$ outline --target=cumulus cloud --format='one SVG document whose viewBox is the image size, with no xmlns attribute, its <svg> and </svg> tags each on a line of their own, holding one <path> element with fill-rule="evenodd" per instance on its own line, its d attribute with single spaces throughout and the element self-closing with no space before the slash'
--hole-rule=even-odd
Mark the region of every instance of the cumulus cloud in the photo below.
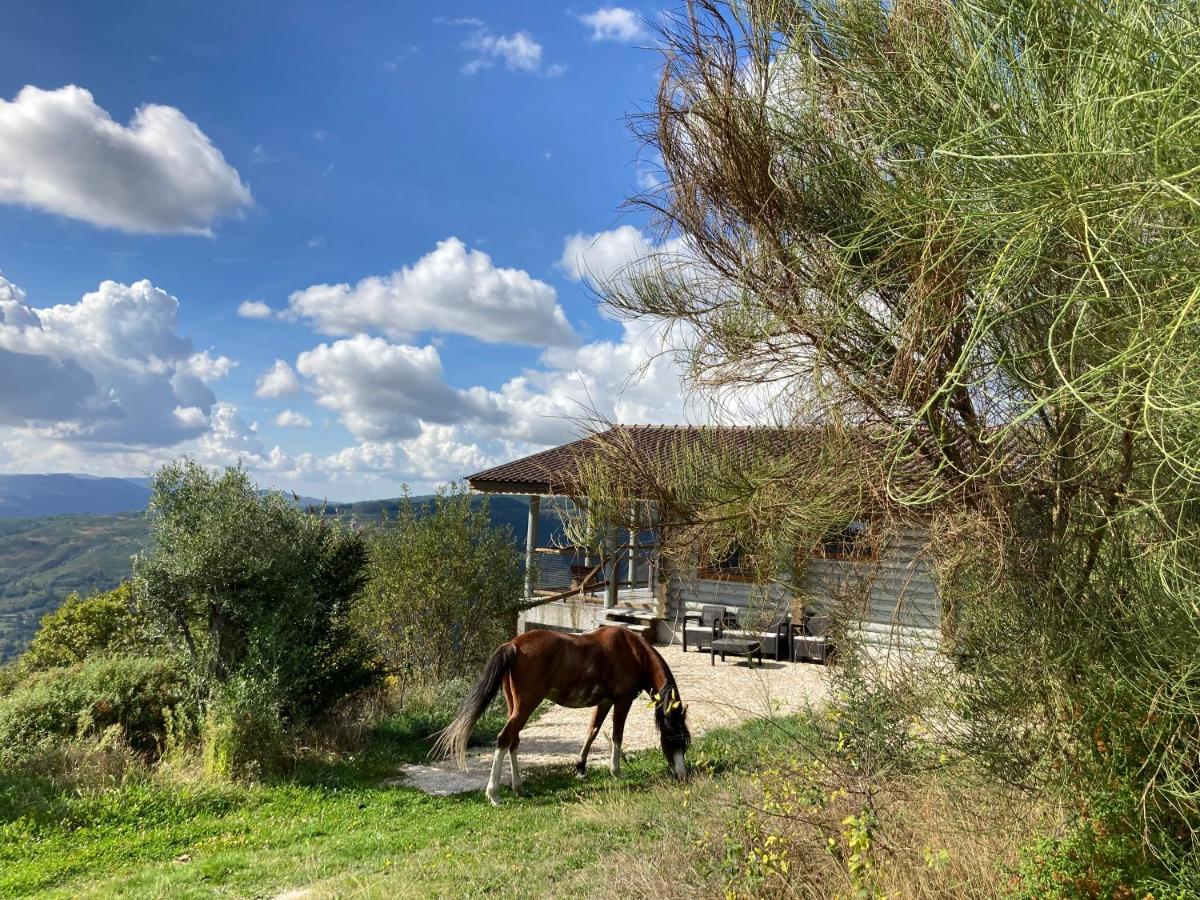
<svg viewBox="0 0 1200 900">
<path fill-rule="evenodd" d="M 238 305 L 237 312 L 238 317 L 250 319 L 267 319 L 272 317 L 273 311 L 267 303 L 257 300 L 247 300 Z"/>
<path fill-rule="evenodd" d="M 565 239 L 563 253 L 559 262 L 560 267 L 574 281 L 590 280 L 604 282 L 621 273 L 637 262 L 650 256 L 655 249 L 651 241 L 638 229 L 629 225 L 624 225 L 612 230 L 593 234 L 577 233 Z"/>
<path fill-rule="evenodd" d="M 0 348 L 0 383 L 11 387 L 0 392 L 0 424 L 21 425 L 33 422 L 49 423 L 70 420 L 85 413 L 88 400 L 96 395 L 96 383 L 91 374 L 72 359 L 60 360 L 41 355 L 16 352 Z M 10 386 L 21 386 L 17 391 Z"/>
<path fill-rule="evenodd" d="M 436 348 L 392 344 L 381 338 L 359 335 L 330 345 L 322 343 L 312 350 L 300 354 L 297 360 L 297 370 L 311 381 L 311 388 L 317 403 L 337 413 L 343 424 L 358 438 L 375 441 L 413 437 L 420 433 L 421 422 L 450 423 L 490 414 L 488 408 L 467 392 L 458 391 L 444 382 L 441 359 Z"/>
<path fill-rule="evenodd" d="M 129 285 L 106 281 L 76 302 L 41 308 L 29 306 L 21 289 L 0 276 L 0 384 L 19 385 L 21 389 L 0 391 L 0 421 L 46 439 L 120 446 L 164 446 L 194 437 L 205 430 L 215 397 L 204 381 L 225 375 L 234 364 L 228 358 L 195 352 L 191 343 L 176 332 L 177 299 L 146 280 Z"/>
<path fill-rule="evenodd" d="M 301 385 L 296 373 L 287 362 L 277 359 L 269 370 L 258 378 L 256 386 L 255 395 L 263 398 L 278 398 L 294 394 L 299 392 Z"/>
<path fill-rule="evenodd" d="M 225 402 L 217 402 L 211 412 L 208 430 L 195 441 L 191 451 L 201 461 L 210 465 L 228 466 L 243 462 L 260 467 L 265 460 L 263 445 L 254 427 L 246 423 L 235 405 Z"/>
<path fill-rule="evenodd" d="M 98 225 L 134 233 L 176 233 L 209 234 L 216 219 L 238 214 L 253 203 L 250 190 L 200 128 L 175 107 L 149 103 L 137 109 L 128 127 L 113 120 L 87 90 L 73 85 L 49 91 L 26 85 L 12 101 L 0 100 L 0 202 L 24 205 Z"/>
<path fill-rule="evenodd" d="M 555 346 L 572 345 L 576 339 L 552 287 L 521 270 L 497 267 L 486 252 L 468 249 L 457 237 L 440 241 L 435 249 L 414 263 L 388 275 L 364 278 L 356 284 L 316 285 L 290 295 L 288 316 L 310 320 L 320 332 L 337 336 L 376 331 L 396 340 L 407 340 L 420 333 L 432 331 L 463 334 L 491 343 L 505 342 Z"/>
<path fill-rule="evenodd" d="M 593 12 L 579 16 L 580 21 L 592 29 L 592 41 L 602 41 L 630 42 L 648 37 L 646 31 L 636 12 L 622 7 L 601 7 Z"/>
<path fill-rule="evenodd" d="M 630 225 L 624 225 L 614 229 L 593 234 L 577 233 L 564 240 L 564 250 L 558 264 L 560 269 L 573 280 L 590 282 L 596 285 L 620 285 L 623 281 L 649 268 L 673 270 L 678 273 L 698 277 L 697 260 L 680 238 L 671 238 L 658 245 L 640 230 Z"/>
<path fill-rule="evenodd" d="M 288 427 L 309 428 L 312 424 L 311 420 L 306 416 L 299 412 L 288 409 L 281 412 L 275 417 L 273 421 L 277 426 Z"/>
<path fill-rule="evenodd" d="M 219 380 L 227 376 L 238 363 L 225 356 L 213 356 L 206 350 L 192 355 L 187 361 L 187 369 L 203 381 L 208 382 Z"/>
</svg>

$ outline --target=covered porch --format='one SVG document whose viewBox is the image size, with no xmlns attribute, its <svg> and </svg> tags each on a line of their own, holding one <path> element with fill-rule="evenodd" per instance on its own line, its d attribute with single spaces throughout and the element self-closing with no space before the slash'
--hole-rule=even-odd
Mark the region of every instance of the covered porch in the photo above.
<svg viewBox="0 0 1200 900">
<path fill-rule="evenodd" d="M 536 627 L 567 631 L 586 631 L 602 625 L 621 625 L 655 642 L 669 642 L 671 633 L 663 626 L 667 613 L 666 582 L 661 573 L 654 533 L 632 524 L 626 528 L 607 524 L 600 547 L 583 547 L 572 544 L 553 528 L 547 529 L 544 514 L 573 502 L 569 499 L 578 474 L 578 459 L 592 439 L 586 438 L 468 476 L 467 482 L 473 490 L 489 494 L 523 495 L 528 498 L 528 515 L 525 539 L 525 581 L 518 627 L 521 631 Z"/>
<path fill-rule="evenodd" d="M 625 479 L 639 479 L 637 460 L 675 460 L 689 454 L 706 478 L 705 459 L 767 450 L 775 457 L 805 457 L 821 449 L 820 429 L 631 425 L 621 426 L 468 476 L 470 488 L 488 494 L 527 495 L 529 504 L 525 552 L 526 572 L 519 629 L 537 628 L 584 632 L 605 624 L 626 626 L 661 644 L 686 643 L 690 631 L 706 629 L 708 618 L 718 617 L 746 637 L 763 636 L 763 646 L 785 640 L 791 659 L 825 659 L 831 616 L 838 614 L 840 630 L 886 653 L 936 653 L 942 644 L 942 605 L 932 566 L 927 519 L 909 518 L 873 541 L 866 526 L 853 520 L 812 549 L 798 576 L 765 579 L 741 569 L 735 555 L 727 563 L 683 569 L 666 561 L 657 544 L 661 526 L 636 497 L 645 496 L 617 481 L 622 504 L 630 504 L 629 521 L 641 510 L 641 525 L 622 526 L 622 506 L 607 506 L 607 531 L 586 530 L 589 547 L 575 547 L 543 522 L 543 514 L 586 494 L 581 473 L 600 451 L 609 450 L 609 458 L 633 457 L 635 463 L 621 470 Z"/>
</svg>

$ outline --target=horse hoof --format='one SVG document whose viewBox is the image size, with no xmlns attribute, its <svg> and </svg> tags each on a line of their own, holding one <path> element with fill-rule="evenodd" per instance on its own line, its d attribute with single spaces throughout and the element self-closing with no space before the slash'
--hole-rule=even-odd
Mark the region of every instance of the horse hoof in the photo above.
<svg viewBox="0 0 1200 900">
<path fill-rule="evenodd" d="M 577 764 L 575 768 L 575 777 L 581 780 L 586 778 L 586 766 Z"/>
<path fill-rule="evenodd" d="M 498 807 L 501 805 L 501 801 L 498 795 L 487 791 L 486 795 L 488 800 L 492 806 Z"/>
</svg>

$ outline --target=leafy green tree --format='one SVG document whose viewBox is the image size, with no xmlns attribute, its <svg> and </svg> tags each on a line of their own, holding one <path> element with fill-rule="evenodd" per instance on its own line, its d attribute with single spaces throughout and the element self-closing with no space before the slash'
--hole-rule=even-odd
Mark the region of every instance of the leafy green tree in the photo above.
<svg viewBox="0 0 1200 900">
<path fill-rule="evenodd" d="M 42 617 L 39 628 L 25 653 L 20 657 L 19 666 L 23 671 L 36 671 L 80 663 L 97 653 L 151 655 L 152 643 L 142 619 L 137 615 L 133 585 L 127 582 L 112 590 L 81 599 L 78 593 L 71 593 L 58 609 Z"/>
<path fill-rule="evenodd" d="M 520 555 L 507 528 L 492 528 L 486 503 L 473 507 L 470 494 L 457 486 L 442 490 L 427 504 L 415 504 L 406 496 L 394 521 L 376 531 L 371 544 L 370 581 L 358 616 L 363 628 L 377 636 L 382 660 L 389 670 L 403 678 L 437 680 L 475 671 L 499 643 L 512 638 L 523 585 Z"/>
<path fill-rule="evenodd" d="M 371 683 L 376 675 L 365 643 L 350 621 L 366 578 L 367 548 L 360 532 L 294 507 L 278 492 L 260 493 L 240 466 L 217 475 L 186 459 L 162 468 L 153 478 L 150 511 L 153 547 L 134 561 L 141 608 L 164 632 L 174 647 L 186 655 L 193 675 L 205 696 L 233 677 L 277 684 L 279 709 L 286 723 L 296 723 L 329 708 L 341 698 Z"/>
</svg>

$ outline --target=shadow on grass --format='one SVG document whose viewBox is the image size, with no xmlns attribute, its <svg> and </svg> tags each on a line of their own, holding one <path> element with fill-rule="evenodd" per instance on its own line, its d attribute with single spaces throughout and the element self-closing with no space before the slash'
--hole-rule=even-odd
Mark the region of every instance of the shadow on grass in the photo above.
<svg viewBox="0 0 1200 900">
<path fill-rule="evenodd" d="M 754 721 L 732 728 L 714 730 L 694 741 L 688 755 L 689 777 L 716 777 L 759 769 L 811 753 L 822 745 L 823 738 L 816 724 L 806 715 Z M 634 792 L 676 784 L 661 750 L 647 749 L 624 756 L 621 776 L 615 779 L 604 764 L 592 765 L 584 779 L 577 779 L 573 763 L 526 769 L 523 797 L 516 797 L 504 784 L 501 795 L 505 803 L 528 805 L 557 805 L 586 799 L 608 791 Z M 488 803 L 480 790 L 438 798 L 453 803 L 484 805 Z M 400 790 L 414 791 L 418 789 L 400 785 Z"/>
</svg>

